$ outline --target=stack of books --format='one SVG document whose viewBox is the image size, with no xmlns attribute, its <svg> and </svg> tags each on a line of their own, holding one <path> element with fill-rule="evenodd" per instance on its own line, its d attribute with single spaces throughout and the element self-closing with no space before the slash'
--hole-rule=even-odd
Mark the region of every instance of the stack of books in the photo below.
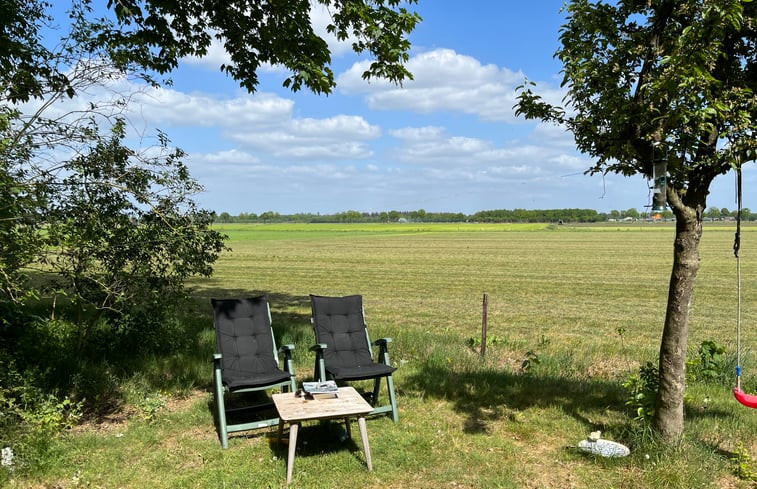
<svg viewBox="0 0 757 489">
<path fill-rule="evenodd" d="M 338 397 L 338 388 L 335 381 L 327 381 L 323 382 L 303 382 L 302 389 L 308 398 L 309 397 L 315 399 L 334 398 Z"/>
</svg>

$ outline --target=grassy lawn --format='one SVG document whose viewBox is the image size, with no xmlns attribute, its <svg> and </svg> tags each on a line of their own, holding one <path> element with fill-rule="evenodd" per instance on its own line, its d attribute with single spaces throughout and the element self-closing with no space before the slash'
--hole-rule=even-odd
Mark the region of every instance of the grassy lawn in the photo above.
<svg viewBox="0 0 757 489">
<path fill-rule="evenodd" d="M 54 443 L 52 461 L 35 476 L 11 481 L 11 487 L 283 487 L 287 452 L 270 441 L 275 429 L 232 435 L 229 450 L 222 451 L 213 426 L 210 359 L 214 346 L 209 298 L 269 294 L 278 343 L 296 343 L 295 359 L 299 380 L 308 380 L 313 368 L 308 294 L 331 295 L 362 294 L 371 337 L 390 336 L 401 421 L 395 426 L 387 416 L 367 421 L 375 471 L 367 474 L 356 428 L 351 441 L 339 442 L 340 424 L 306 424 L 301 431 L 292 487 L 543 488 L 754 487 L 745 477 L 757 473 L 756 413 L 735 403 L 729 382 L 692 381 L 688 388 L 685 438 L 678 448 L 659 447 L 627 406 L 622 383 L 644 363 L 656 359 L 665 311 L 674 229 L 672 224 L 568 226 L 461 224 L 293 225 L 219 225 L 230 237 L 231 251 L 222 256 L 213 278 L 194 282 L 198 310 L 187 326 L 197 348 L 180 357 L 155 358 L 136 381 L 155 389 L 160 403 L 135 402 L 130 416 L 77 428 Z M 732 250 L 734 226 L 707 224 L 701 247 L 702 262 L 691 312 L 690 335 L 691 355 L 703 341 L 711 340 L 726 347 L 729 360 L 735 356 L 736 302 L 736 270 Z M 745 227 L 742 239 L 742 362 L 747 392 L 757 392 L 757 362 L 752 348 L 757 339 L 757 227 Z M 630 446 L 632 454 L 624 459 L 602 459 L 580 453 L 573 447 L 592 430 Z M 479 352 L 483 293 L 488 294 L 488 343 L 486 359 Z M 741 454 L 741 479 L 734 458 Z"/>
</svg>

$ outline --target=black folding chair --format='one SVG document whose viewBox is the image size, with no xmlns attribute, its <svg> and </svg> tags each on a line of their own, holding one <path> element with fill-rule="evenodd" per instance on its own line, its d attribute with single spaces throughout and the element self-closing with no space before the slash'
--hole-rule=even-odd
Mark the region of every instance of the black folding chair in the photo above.
<svg viewBox="0 0 757 489">
<path fill-rule="evenodd" d="M 326 297 L 311 295 L 312 321 L 317 344 L 310 349 L 317 352 L 314 375 L 320 381 L 330 380 L 341 381 L 374 380 L 373 392 L 365 394 L 375 409 L 369 414 L 390 413 L 394 422 L 398 422 L 398 414 L 392 374 L 396 369 L 390 364 L 387 346 L 391 338 L 382 338 L 371 344 L 365 323 L 362 296 L 354 295 L 343 297 Z M 387 405 L 378 405 L 381 378 L 386 378 L 389 401 Z M 380 347 L 377 360 L 373 360 L 372 345 Z"/>
<path fill-rule="evenodd" d="M 283 345 L 278 352 L 283 354 L 284 371 L 279 368 L 279 359 L 272 331 L 269 304 L 266 296 L 244 299 L 211 299 L 214 312 L 214 326 L 216 334 L 218 353 L 214 354 L 214 393 L 218 414 L 219 434 L 223 448 L 228 448 L 228 433 L 278 425 L 279 417 L 227 425 L 227 415 L 244 410 L 266 406 L 273 403 L 268 402 L 231 409 L 226 408 L 225 395 L 256 391 L 263 391 L 279 387 L 284 391 L 296 388 L 295 378 L 291 353 L 294 345 Z"/>
</svg>

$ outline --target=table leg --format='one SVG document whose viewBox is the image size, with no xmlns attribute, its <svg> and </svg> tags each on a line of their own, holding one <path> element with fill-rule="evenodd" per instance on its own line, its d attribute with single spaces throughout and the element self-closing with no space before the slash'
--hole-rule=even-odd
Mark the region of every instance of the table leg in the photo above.
<svg viewBox="0 0 757 489">
<path fill-rule="evenodd" d="M 358 417 L 358 424 L 362 442 L 366 460 L 368 470 L 372 472 L 372 462 L 369 443 L 367 432 L 366 422 L 364 417 Z"/>
<path fill-rule="evenodd" d="M 299 425 L 298 423 L 290 424 L 289 443 L 288 449 L 287 468 L 287 473 L 286 482 L 288 485 L 291 481 L 295 456 L 295 450 Z"/>
</svg>

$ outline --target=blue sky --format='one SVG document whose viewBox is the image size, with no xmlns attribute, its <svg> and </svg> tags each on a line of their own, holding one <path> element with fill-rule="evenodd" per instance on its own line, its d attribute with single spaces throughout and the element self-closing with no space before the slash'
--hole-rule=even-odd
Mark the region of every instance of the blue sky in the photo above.
<svg viewBox="0 0 757 489">
<path fill-rule="evenodd" d="M 449 0 L 421 0 L 417 8 L 424 20 L 410 37 L 413 47 L 408 65 L 416 79 L 399 87 L 377 80 L 367 83 L 360 78 L 366 58 L 356 58 L 347 45 L 330 40 L 338 86 L 329 97 L 289 91 L 280 86 L 287 74 L 272 66 L 261 71 L 258 92 L 250 95 L 218 70 L 225 53 L 215 49 L 203 60 L 185 60 L 172 77 L 174 85 L 139 95 L 131 119 L 136 127 L 163 129 L 175 145 L 187 151 L 189 171 L 207 189 L 196 198 L 203 207 L 222 212 L 334 213 L 349 210 L 363 211 L 414 210 L 473 213 L 480 210 L 503 209 L 593 208 L 601 211 L 635 209 L 642 210 L 651 202 L 647 182 L 643 177 L 589 176 L 582 174 L 592 161 L 576 152 L 571 135 L 558 128 L 514 117 L 515 89 L 527 77 L 547 99 L 560 101 L 560 64 L 552 57 L 558 45 L 562 0 L 515 1 L 507 0 L 481 0 L 468 3 Z M 733 175 L 727 175 L 716 180 L 708 205 L 735 209 Z M 745 189 L 754 188 L 757 178 L 754 164 L 749 164 L 745 177 Z M 319 7 L 313 11 L 314 22 L 324 30 L 328 14 Z M 744 191 L 744 206 L 757 208 L 748 191 Z"/>
</svg>

